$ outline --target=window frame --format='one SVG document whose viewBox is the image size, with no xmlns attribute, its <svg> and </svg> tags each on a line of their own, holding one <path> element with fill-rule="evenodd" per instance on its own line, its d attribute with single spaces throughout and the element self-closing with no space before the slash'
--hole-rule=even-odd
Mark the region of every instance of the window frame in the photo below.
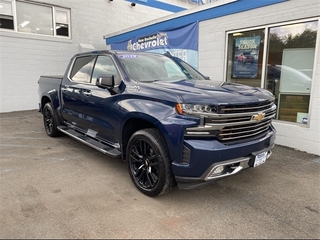
<svg viewBox="0 0 320 240">
<path fill-rule="evenodd" d="M 71 22 L 70 13 L 70 8 L 69 10 L 64 8 L 58 7 L 53 6 L 52 9 L 53 15 L 53 19 L 54 35 L 56 37 L 71 38 L 71 25 L 70 20 Z M 58 11 L 65 12 L 67 15 L 68 34 L 68 36 L 58 35 L 57 34 L 57 29 L 56 12 Z"/>
<path fill-rule="evenodd" d="M 114 60 L 111 55 L 107 55 L 101 54 L 96 56 L 96 60 L 94 64 L 90 82 L 94 85 L 96 85 L 96 81 L 93 80 L 94 73 L 97 63 L 99 60 L 99 58 L 106 58 L 110 59 L 113 65 L 115 70 L 116 70 L 115 82 L 115 86 L 118 86 L 119 85 L 121 81 L 121 77 L 120 72 L 117 66 L 117 64 L 115 64 Z"/>
<path fill-rule="evenodd" d="M 58 38 L 65 39 L 71 39 L 71 10 L 70 8 L 66 8 L 59 6 L 52 5 L 40 2 L 35 2 L 24 0 L 3 0 L 7 2 L 11 2 L 12 11 L 13 23 L 13 29 L 0 28 L 0 31 L 13 32 L 21 34 L 30 34 L 36 36 L 42 36 Z M 18 31 L 17 15 L 16 2 L 21 2 L 32 5 L 37 5 L 51 8 L 51 18 L 53 29 L 53 34 L 51 35 L 35 33 L 23 32 Z M 68 36 L 60 35 L 57 34 L 56 24 L 57 26 L 56 17 L 56 11 L 66 12 L 67 16 Z"/>
<path fill-rule="evenodd" d="M 70 81 L 77 84 L 84 84 L 93 85 L 92 80 L 92 76 L 97 59 L 97 55 L 84 55 L 82 56 L 78 56 L 73 59 L 72 64 L 69 70 L 68 77 L 69 81 Z M 91 61 L 87 63 L 90 63 L 90 68 L 91 73 L 89 77 L 89 82 L 81 81 L 74 80 L 73 78 L 75 75 L 75 74 L 71 77 L 73 70 L 78 59 L 85 58 L 89 58 L 92 57 Z M 84 65 L 77 71 L 78 73 L 80 69 L 83 68 Z"/>
<path fill-rule="evenodd" d="M 244 32 L 255 31 L 259 30 L 264 31 L 264 36 L 263 40 L 261 37 L 260 41 L 264 40 L 263 44 L 262 55 L 261 74 L 261 78 L 260 87 L 263 88 L 264 84 L 265 70 L 264 68 L 266 60 L 265 55 L 268 49 L 267 48 L 268 43 L 267 45 L 268 34 L 265 26 L 256 27 L 238 30 L 227 32 L 226 37 L 225 57 L 224 75 L 223 76 L 226 82 L 228 75 L 227 77 L 228 63 L 228 58 L 229 34 L 239 33 Z"/>
<path fill-rule="evenodd" d="M 12 15 L 6 15 L 2 14 L 5 16 L 12 16 L 13 24 L 13 29 L 1 28 L 0 29 L 2 31 L 10 31 L 8 32 L 16 31 L 17 27 L 16 26 L 16 15 L 15 0 L 3 0 L 3 1 L 11 3 L 11 5 Z"/>
<path fill-rule="evenodd" d="M 268 56 L 269 44 L 269 32 L 271 28 L 285 26 L 283 25 L 288 25 L 308 22 L 313 21 L 318 21 L 317 38 L 316 43 L 318 43 L 320 39 L 320 17 L 314 17 L 310 18 L 306 18 L 289 21 L 285 21 L 281 22 L 245 28 L 235 30 L 225 31 L 225 54 L 223 76 L 224 81 L 228 80 L 227 79 L 228 61 L 228 57 L 229 35 L 234 33 L 243 32 L 261 29 L 264 29 L 265 33 L 263 54 L 261 74 L 261 88 L 265 89 L 266 76 Z M 308 118 L 309 120 L 311 115 L 312 97 L 315 87 L 315 81 L 312 81 L 311 86 L 310 99 L 308 113 Z M 295 124 L 295 123 L 287 121 L 274 119 L 275 121 L 284 122 L 288 124 Z M 317 57 L 317 53 L 314 60 L 313 69 L 316 69 Z M 316 44 L 315 49 L 316 54 L 320 49 L 320 44 Z M 312 79 L 316 79 L 315 78 L 316 71 L 313 71 Z M 310 121 L 306 125 L 309 129 L 310 125 Z M 299 124 L 300 127 L 304 125 Z"/>
</svg>

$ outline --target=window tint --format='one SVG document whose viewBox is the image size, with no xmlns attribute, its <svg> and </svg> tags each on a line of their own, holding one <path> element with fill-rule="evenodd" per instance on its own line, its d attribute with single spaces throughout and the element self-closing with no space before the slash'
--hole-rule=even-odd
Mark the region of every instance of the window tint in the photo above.
<svg viewBox="0 0 320 240">
<path fill-rule="evenodd" d="M 92 83 L 95 84 L 98 77 L 108 75 L 114 75 L 116 80 L 118 76 L 116 68 L 111 58 L 107 56 L 99 56 L 96 62 L 93 73 L 92 78 Z M 117 80 L 116 82 L 118 82 Z"/>
<path fill-rule="evenodd" d="M 95 57 L 97 56 L 90 56 L 86 57 L 80 57 L 76 59 L 72 70 L 70 76 L 71 79 L 76 82 L 90 83 L 93 65 L 94 65 Z"/>
<path fill-rule="evenodd" d="M 168 57 L 159 54 L 153 55 L 143 55 L 133 54 L 131 55 L 119 55 L 119 58 L 126 70 L 126 71 L 131 78 L 137 81 L 151 82 L 156 81 L 162 81 L 179 80 L 188 78 L 184 72 L 179 66 L 178 64 Z"/>
<path fill-rule="evenodd" d="M 191 66 L 185 62 L 176 58 L 175 62 L 179 64 L 182 69 L 184 73 L 185 74 L 189 77 L 187 78 L 199 80 L 203 80 L 205 79 L 204 76 L 203 76 L 196 70 Z"/>
</svg>

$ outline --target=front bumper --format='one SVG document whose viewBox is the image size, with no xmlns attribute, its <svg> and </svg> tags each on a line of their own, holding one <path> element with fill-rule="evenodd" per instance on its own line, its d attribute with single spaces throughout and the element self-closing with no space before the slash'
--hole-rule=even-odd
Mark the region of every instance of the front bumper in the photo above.
<svg viewBox="0 0 320 240">
<path fill-rule="evenodd" d="M 274 146 L 275 134 L 274 128 L 270 128 L 270 130 L 266 136 L 258 139 L 238 144 L 226 145 L 214 140 L 185 140 L 183 148 L 188 149 L 188 161 L 180 162 L 173 162 L 172 165 L 173 170 L 179 189 L 190 189 L 207 184 L 219 179 L 233 175 L 243 170 L 253 166 L 254 158 L 260 153 L 266 152 L 266 160 L 270 157 L 272 152 L 271 151 Z"/>
</svg>

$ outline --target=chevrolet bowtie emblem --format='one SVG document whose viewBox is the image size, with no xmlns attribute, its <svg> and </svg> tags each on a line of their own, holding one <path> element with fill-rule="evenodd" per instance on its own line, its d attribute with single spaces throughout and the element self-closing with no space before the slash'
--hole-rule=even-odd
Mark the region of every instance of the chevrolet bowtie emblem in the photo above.
<svg viewBox="0 0 320 240">
<path fill-rule="evenodd" d="M 257 115 L 253 115 L 252 118 L 252 120 L 260 121 L 264 118 L 265 114 L 266 113 L 258 113 Z"/>
</svg>

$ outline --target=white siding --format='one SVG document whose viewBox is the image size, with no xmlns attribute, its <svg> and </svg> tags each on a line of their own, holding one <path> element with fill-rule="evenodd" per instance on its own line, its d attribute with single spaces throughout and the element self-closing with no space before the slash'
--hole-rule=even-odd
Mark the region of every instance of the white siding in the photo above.
<svg viewBox="0 0 320 240">
<path fill-rule="evenodd" d="M 224 80 L 226 49 L 226 32 L 241 29 L 250 28 L 283 22 L 313 17 L 319 17 L 320 13 L 320 4 L 319 0 L 310 0 L 306 1 L 298 0 L 289 0 L 289 1 L 265 7 L 218 18 L 200 22 L 199 29 L 199 70 L 213 79 L 218 80 Z M 277 131 L 277 136 L 276 143 L 280 145 L 286 146 L 310 153 L 320 155 L 320 63 L 320 30 L 318 30 L 317 47 L 318 51 L 316 51 L 314 73 L 310 104 L 310 116 L 308 125 L 297 124 L 280 121 L 274 121 L 274 125 Z"/>
</svg>

